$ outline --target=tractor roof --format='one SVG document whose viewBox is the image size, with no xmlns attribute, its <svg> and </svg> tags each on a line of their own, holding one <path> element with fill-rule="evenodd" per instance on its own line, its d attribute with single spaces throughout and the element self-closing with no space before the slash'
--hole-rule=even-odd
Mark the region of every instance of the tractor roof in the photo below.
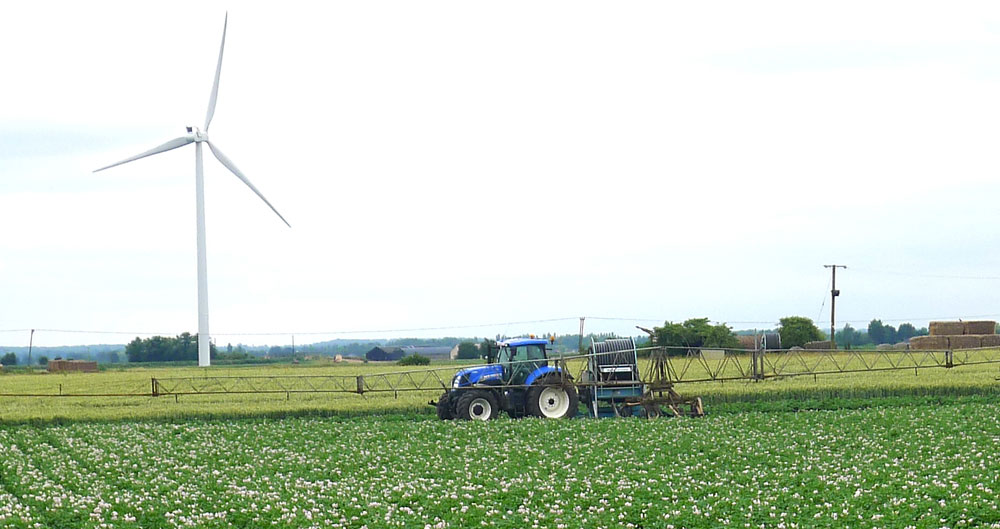
<svg viewBox="0 0 1000 529">
<path fill-rule="evenodd" d="M 519 339 L 515 339 L 499 342 L 498 345 L 505 345 L 511 347 L 516 347 L 530 345 L 540 345 L 544 346 L 549 344 L 549 341 L 545 339 L 525 338 L 521 338 Z"/>
</svg>

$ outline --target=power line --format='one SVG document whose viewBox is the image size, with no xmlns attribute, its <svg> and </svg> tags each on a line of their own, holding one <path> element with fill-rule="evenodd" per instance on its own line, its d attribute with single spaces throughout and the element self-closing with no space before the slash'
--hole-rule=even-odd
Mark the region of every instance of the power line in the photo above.
<svg viewBox="0 0 1000 529">
<path fill-rule="evenodd" d="M 925 274 L 905 272 L 874 269 L 860 268 L 851 266 L 852 271 L 858 271 L 878 274 L 891 275 L 906 277 L 922 278 L 945 279 L 972 280 L 1000 280 L 1000 276 L 977 276 L 957 275 L 935 274 Z"/>
<path fill-rule="evenodd" d="M 577 321 L 579 317 L 569 317 L 514 321 L 448 326 L 416 327 L 410 328 L 316 331 L 252 332 L 228 333 L 213 333 L 213 336 L 266 336 L 372 334 L 468 329 L 476 328 Z M 99 330 L 34 328 L 35 332 L 87 334 L 126 335 L 132 336 L 153 335 L 167 336 L 180 334 L 175 332 L 151 332 Z M 966 320 L 982 318 L 1000 318 L 1000 314 L 982 314 L 975 315 L 893 318 L 875 318 L 885 322 L 899 322 L 953 320 Z M 641 322 L 663 322 L 668 320 L 655 318 L 597 317 L 586 316 L 587 319 L 602 321 Z M 739 325 L 763 325 L 770 326 L 778 324 L 775 320 L 735 321 L 709 320 L 714 324 Z M 29 333 L 32 329 L 24 328 L 22 329 L 0 329 L 0 333 Z M 841 320 L 841 322 L 854 324 L 870 322 L 872 320 Z"/>
<path fill-rule="evenodd" d="M 829 279 L 827 285 L 824 291 L 824 293 L 819 311 L 818 311 L 816 320 L 818 321 L 822 316 L 823 309 L 825 308 L 826 292 L 829 291 L 831 283 Z"/>
</svg>

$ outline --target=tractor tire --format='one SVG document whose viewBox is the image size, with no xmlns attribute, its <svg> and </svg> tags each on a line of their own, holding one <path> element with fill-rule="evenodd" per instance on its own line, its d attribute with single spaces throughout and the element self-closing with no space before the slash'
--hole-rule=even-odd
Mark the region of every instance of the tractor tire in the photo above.
<svg viewBox="0 0 1000 529">
<path fill-rule="evenodd" d="M 528 390 L 526 397 L 526 406 L 528 414 L 537 417 L 555 419 L 574 417 L 578 411 L 579 397 L 575 388 L 572 384 L 557 377 L 544 377 L 533 384 Z"/>
<path fill-rule="evenodd" d="M 436 404 L 437 417 L 441 420 L 451 420 L 455 418 L 454 411 L 454 407 L 452 402 L 450 393 L 446 392 L 438 401 Z"/>
<path fill-rule="evenodd" d="M 456 417 L 463 420 L 478 420 L 487 421 L 497 418 L 501 410 L 496 398 L 491 392 L 487 391 L 474 390 L 465 392 L 458 399 L 456 407 Z"/>
</svg>

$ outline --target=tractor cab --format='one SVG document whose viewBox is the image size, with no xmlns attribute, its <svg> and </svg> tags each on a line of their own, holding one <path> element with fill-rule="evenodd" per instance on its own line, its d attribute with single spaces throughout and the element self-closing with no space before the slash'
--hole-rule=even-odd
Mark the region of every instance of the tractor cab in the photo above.
<svg viewBox="0 0 1000 529">
<path fill-rule="evenodd" d="M 549 343 L 548 340 L 528 338 L 501 342 L 497 343 L 498 349 L 496 363 L 502 367 L 502 378 L 505 385 L 524 385 L 532 374 L 540 369 L 548 366 L 546 348 Z"/>
</svg>

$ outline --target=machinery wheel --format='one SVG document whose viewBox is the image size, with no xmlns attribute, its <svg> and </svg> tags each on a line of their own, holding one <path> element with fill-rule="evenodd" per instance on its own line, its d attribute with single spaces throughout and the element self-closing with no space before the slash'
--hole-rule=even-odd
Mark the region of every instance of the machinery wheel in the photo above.
<svg viewBox="0 0 1000 529">
<path fill-rule="evenodd" d="M 629 417 L 633 416 L 634 412 L 633 406 L 632 406 L 626 404 L 616 405 L 616 412 L 619 417 Z"/>
<path fill-rule="evenodd" d="M 455 418 L 454 413 L 454 409 L 450 394 L 446 392 L 438 401 L 436 405 L 437 417 L 441 420 L 451 420 Z"/>
<path fill-rule="evenodd" d="M 475 390 L 466 392 L 458 398 L 456 409 L 457 417 L 464 420 L 480 420 L 485 421 L 495 419 L 499 414 L 500 410 L 496 398 L 491 392 Z"/>
<path fill-rule="evenodd" d="M 644 416 L 650 419 L 657 418 L 662 416 L 662 411 L 658 405 L 654 404 L 644 404 L 643 407 Z"/>
<path fill-rule="evenodd" d="M 555 377 L 548 377 L 540 380 L 529 388 L 526 398 L 526 407 L 529 414 L 537 417 L 548 418 L 569 418 L 575 416 L 578 411 L 579 397 L 574 386 Z"/>
</svg>

